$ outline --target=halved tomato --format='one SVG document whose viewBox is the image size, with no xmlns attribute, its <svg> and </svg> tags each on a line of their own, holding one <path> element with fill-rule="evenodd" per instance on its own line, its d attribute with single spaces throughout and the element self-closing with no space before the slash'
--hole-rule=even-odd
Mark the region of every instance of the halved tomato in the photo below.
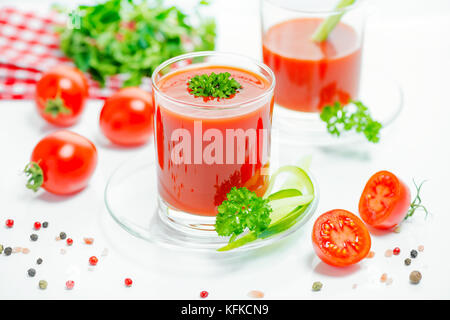
<svg viewBox="0 0 450 320">
<path fill-rule="evenodd" d="M 359 212 L 362 219 L 369 225 L 375 228 L 382 229 L 389 229 L 394 227 L 400 223 L 405 217 L 410 206 L 411 201 L 410 190 L 403 182 L 392 173 L 387 171 L 381 171 L 374 174 L 367 183 L 362 193 L 359 204 Z"/>
<path fill-rule="evenodd" d="M 357 216 L 348 211 L 340 209 L 335 209 L 321 215 L 315 222 L 313 229 L 312 236 L 313 246 L 316 253 L 321 260 L 326 263 L 333 266 L 342 267 L 348 266 L 358 262 L 367 256 L 371 246 L 371 238 L 366 226 Z"/>
</svg>

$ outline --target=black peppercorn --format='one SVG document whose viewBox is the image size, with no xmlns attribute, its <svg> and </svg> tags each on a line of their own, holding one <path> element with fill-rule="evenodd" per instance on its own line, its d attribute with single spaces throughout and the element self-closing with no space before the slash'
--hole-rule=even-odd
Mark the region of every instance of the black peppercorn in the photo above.
<svg viewBox="0 0 450 320">
<path fill-rule="evenodd" d="M 61 232 L 59 236 L 61 240 L 62 238 L 62 240 L 66 239 L 66 235 L 67 236 L 65 232 Z"/>
<path fill-rule="evenodd" d="M 4 250 L 4 254 L 7 256 L 11 255 L 12 251 L 12 248 L 10 247 L 6 247 Z"/>
<path fill-rule="evenodd" d="M 34 277 L 36 274 L 36 270 L 32 268 L 30 268 L 29 270 L 28 268 L 28 272 L 27 270 L 29 276 L 32 277 Z"/>
<path fill-rule="evenodd" d="M 411 250 L 410 254 L 412 258 L 416 258 L 418 254 L 418 252 L 417 251 L 413 249 L 414 250 Z"/>
<path fill-rule="evenodd" d="M 411 259 L 410 258 L 406 258 L 404 262 L 406 264 L 404 265 L 408 265 L 407 266 L 411 264 Z"/>
<path fill-rule="evenodd" d="M 40 258 L 38 258 L 36 262 L 38 265 L 42 264 L 43 260 Z"/>
<path fill-rule="evenodd" d="M 43 222 L 42 225 L 43 228 L 47 228 L 48 226 L 48 222 L 46 221 L 47 222 Z"/>
<path fill-rule="evenodd" d="M 30 238 L 32 241 L 37 241 L 38 239 L 38 235 L 36 234 L 32 234 L 31 233 Z"/>
</svg>

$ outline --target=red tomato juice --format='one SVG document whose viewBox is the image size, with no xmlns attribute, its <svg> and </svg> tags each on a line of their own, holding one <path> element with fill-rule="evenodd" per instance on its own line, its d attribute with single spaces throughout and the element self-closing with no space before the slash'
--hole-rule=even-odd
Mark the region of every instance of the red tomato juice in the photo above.
<svg viewBox="0 0 450 320">
<path fill-rule="evenodd" d="M 275 25 L 266 32 L 263 38 L 263 62 L 272 69 L 276 76 L 277 84 L 275 91 L 275 100 L 278 105 L 293 110 L 305 112 L 318 112 L 326 105 L 332 104 L 337 101 L 346 104 L 350 98 L 356 98 L 358 93 L 361 59 L 361 49 L 359 36 L 352 27 L 340 22 L 324 42 L 318 43 L 311 40 L 313 34 L 323 20 L 319 18 L 298 18 Z"/>
<path fill-rule="evenodd" d="M 217 209 L 233 186 L 240 187 L 244 186 L 262 196 L 267 186 L 268 178 L 265 173 L 269 166 L 270 134 L 273 105 L 273 94 L 270 89 L 271 85 L 268 80 L 257 74 L 243 69 L 224 66 L 202 66 L 179 70 L 164 76 L 157 82 L 157 87 L 168 99 L 155 97 L 156 115 L 155 139 L 157 155 L 158 192 L 163 201 L 174 209 L 198 215 L 213 216 L 217 215 Z M 187 83 L 194 75 L 227 72 L 243 86 L 233 97 L 225 99 L 207 99 L 190 94 Z M 223 142 L 218 150 L 223 154 L 223 163 L 208 163 L 203 159 L 196 159 L 200 151 L 200 158 L 209 144 L 217 138 L 206 141 L 196 131 L 200 122 L 202 133 L 212 129 L 223 137 Z M 265 129 L 269 134 L 267 149 L 262 147 L 262 137 L 257 135 L 256 144 L 251 144 L 249 139 L 245 138 L 244 148 L 240 150 L 238 140 L 229 141 L 226 137 L 226 129 L 256 130 Z M 173 159 L 174 148 L 184 137 L 174 141 L 172 133 L 179 128 L 185 129 L 191 137 L 191 157 L 184 150 L 179 154 L 186 158 L 182 164 Z M 225 160 L 230 154 L 232 149 L 236 160 L 230 163 Z M 243 161 L 239 162 L 237 158 L 240 152 L 244 152 Z M 257 159 L 251 157 L 251 153 L 256 147 Z M 178 101 L 175 109 L 172 98 Z"/>
</svg>

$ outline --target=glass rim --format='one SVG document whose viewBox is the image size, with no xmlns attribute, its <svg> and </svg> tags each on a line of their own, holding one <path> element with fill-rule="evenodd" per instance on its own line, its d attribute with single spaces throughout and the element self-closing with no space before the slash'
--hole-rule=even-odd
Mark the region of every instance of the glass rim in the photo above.
<svg viewBox="0 0 450 320">
<path fill-rule="evenodd" d="M 275 76 L 272 70 L 265 64 L 247 56 L 229 52 L 207 51 L 197 51 L 176 56 L 161 63 L 153 72 L 151 78 L 153 93 L 157 92 L 157 93 L 173 103 L 180 104 L 193 108 L 201 110 L 209 109 L 214 110 L 234 110 L 244 108 L 249 104 L 256 102 L 265 98 L 270 94 L 272 94 L 274 90 L 276 82 Z M 270 87 L 258 96 L 236 103 L 232 103 L 225 105 L 214 105 L 202 103 L 193 103 L 174 98 L 162 91 L 157 84 L 156 77 L 161 70 L 172 64 L 186 59 L 198 57 L 205 57 L 207 56 L 220 56 L 236 58 L 249 61 L 250 62 L 267 72 L 271 78 L 266 80 L 271 80 Z M 251 71 L 245 68 L 243 70 Z M 260 75 L 265 78 L 265 75 Z"/>
<path fill-rule="evenodd" d="M 314 10 L 298 9 L 290 7 L 276 3 L 276 0 L 260 0 L 260 2 L 266 2 L 271 4 L 276 7 L 289 11 L 300 13 L 309 14 L 327 14 L 331 15 L 336 14 L 341 14 L 352 10 L 360 6 L 361 4 L 364 0 L 357 0 L 352 4 L 342 8 L 336 9 L 337 8 L 327 10 L 327 9 L 318 10 Z"/>
</svg>

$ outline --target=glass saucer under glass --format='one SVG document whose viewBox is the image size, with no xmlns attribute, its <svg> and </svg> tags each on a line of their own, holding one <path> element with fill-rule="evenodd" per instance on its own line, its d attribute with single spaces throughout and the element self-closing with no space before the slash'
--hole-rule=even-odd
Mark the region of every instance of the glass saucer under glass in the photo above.
<svg viewBox="0 0 450 320">
<path fill-rule="evenodd" d="M 326 123 L 321 120 L 319 113 L 301 112 L 290 110 L 275 104 L 273 119 L 273 130 L 278 130 L 280 140 L 286 144 L 301 146 L 332 146 L 362 142 L 366 141 L 364 135 L 353 131 L 343 132 L 340 137 L 333 136 L 326 131 Z M 403 93 L 400 84 L 388 74 L 380 72 L 371 72 L 363 70 L 361 77 L 361 84 L 358 100 L 362 101 L 369 109 L 372 118 L 380 122 L 383 126 L 380 133 L 382 139 L 399 115 L 403 107 Z"/>
<path fill-rule="evenodd" d="M 212 234 L 185 232 L 175 227 L 166 219 L 162 219 L 158 202 L 155 165 L 153 147 L 150 152 L 144 156 L 135 157 L 125 162 L 115 170 L 109 179 L 106 187 L 104 197 L 107 210 L 115 221 L 126 231 L 135 236 L 158 245 L 180 249 L 215 252 L 219 254 L 247 251 L 272 244 L 294 233 L 309 220 L 316 210 L 318 203 L 318 191 L 316 182 L 312 179 L 314 187 L 315 197 L 297 223 L 289 229 L 266 239 L 260 239 L 230 251 L 224 252 L 215 251 L 228 243 L 228 237 L 219 237 L 215 231 L 211 231 Z"/>
</svg>

